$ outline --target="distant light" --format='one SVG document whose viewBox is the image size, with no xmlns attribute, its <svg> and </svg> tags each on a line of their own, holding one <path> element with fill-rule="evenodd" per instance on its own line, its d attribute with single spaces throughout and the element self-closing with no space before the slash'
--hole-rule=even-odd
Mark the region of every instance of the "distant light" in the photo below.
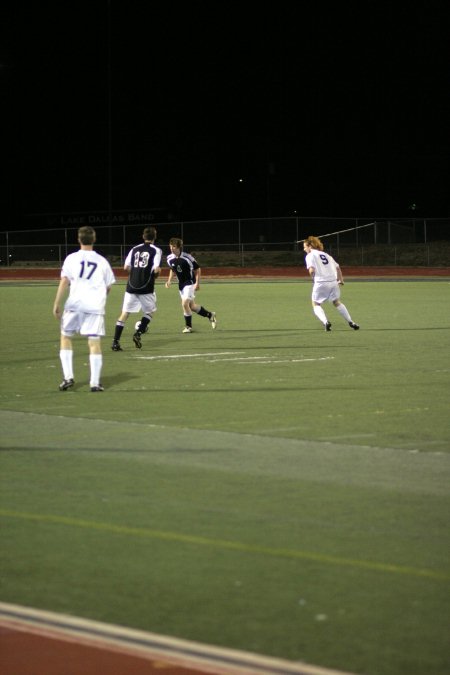
<svg viewBox="0 0 450 675">
<path fill-rule="evenodd" d="M 239 181 L 238 182 L 242 183 L 243 181 L 243 179 L 241 178 L 237 180 Z"/>
</svg>

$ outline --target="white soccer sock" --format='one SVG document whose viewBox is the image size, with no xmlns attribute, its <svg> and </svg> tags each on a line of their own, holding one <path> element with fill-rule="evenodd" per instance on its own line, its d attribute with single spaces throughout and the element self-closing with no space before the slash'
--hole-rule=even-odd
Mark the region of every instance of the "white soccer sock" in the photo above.
<svg viewBox="0 0 450 675">
<path fill-rule="evenodd" d="M 314 304 L 313 309 L 314 313 L 321 322 L 325 325 L 328 321 L 325 313 L 322 307 Z"/>
<path fill-rule="evenodd" d="M 352 322 L 351 316 L 350 315 L 345 305 L 341 303 L 336 308 L 338 312 L 342 315 L 347 322 Z"/>
<path fill-rule="evenodd" d="M 62 367 L 64 379 L 67 380 L 74 378 L 73 371 L 73 350 L 61 349 L 60 352 L 60 359 Z"/>
<path fill-rule="evenodd" d="M 92 387 L 99 386 L 100 382 L 100 376 L 102 368 L 102 354 L 89 354 L 90 364 L 90 386 Z"/>
</svg>

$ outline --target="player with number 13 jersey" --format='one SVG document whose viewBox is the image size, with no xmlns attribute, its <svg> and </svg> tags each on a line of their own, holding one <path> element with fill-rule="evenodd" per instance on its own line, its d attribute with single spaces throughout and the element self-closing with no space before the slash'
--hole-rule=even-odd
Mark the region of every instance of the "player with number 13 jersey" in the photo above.
<svg viewBox="0 0 450 675">
<path fill-rule="evenodd" d="M 129 270 L 129 275 L 126 290 L 127 293 L 134 294 L 145 294 L 154 292 L 155 275 L 154 273 L 155 269 L 159 268 L 161 263 L 162 251 L 152 243 L 147 241 L 136 246 L 129 251 L 124 264 L 125 268 Z"/>
</svg>

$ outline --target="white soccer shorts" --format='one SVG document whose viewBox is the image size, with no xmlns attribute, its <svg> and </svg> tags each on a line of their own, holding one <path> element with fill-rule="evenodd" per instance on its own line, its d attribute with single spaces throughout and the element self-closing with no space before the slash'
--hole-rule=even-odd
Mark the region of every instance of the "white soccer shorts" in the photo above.
<svg viewBox="0 0 450 675">
<path fill-rule="evenodd" d="M 122 310 L 123 312 L 134 313 L 141 312 L 150 316 L 156 311 L 156 293 L 142 294 L 133 294 L 126 292 L 125 293 Z"/>
<path fill-rule="evenodd" d="M 79 312 L 64 310 L 61 321 L 61 334 L 67 337 L 70 337 L 77 333 L 84 336 L 105 336 L 105 328 L 104 315 Z"/>
<path fill-rule="evenodd" d="M 334 281 L 330 282 L 315 282 L 313 286 L 312 297 L 312 301 L 316 303 L 321 304 L 327 301 L 332 302 L 340 298 L 340 288 L 337 282 Z"/>
<path fill-rule="evenodd" d="M 195 298 L 195 285 L 186 285 L 179 293 L 182 300 L 194 300 Z"/>
</svg>

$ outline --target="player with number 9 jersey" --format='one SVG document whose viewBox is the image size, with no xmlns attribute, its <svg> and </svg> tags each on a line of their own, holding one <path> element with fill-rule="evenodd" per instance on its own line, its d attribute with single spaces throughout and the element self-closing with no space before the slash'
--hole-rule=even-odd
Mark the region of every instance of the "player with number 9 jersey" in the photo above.
<svg viewBox="0 0 450 675">
<path fill-rule="evenodd" d="M 342 272 L 339 265 L 330 254 L 324 252 L 324 248 L 320 239 L 314 236 L 310 236 L 304 240 L 303 247 L 306 254 L 305 259 L 305 264 L 313 281 L 313 286 L 311 298 L 314 313 L 324 326 L 327 332 L 331 331 L 331 324 L 322 306 L 326 301 L 332 303 L 337 310 L 353 330 L 358 330 L 360 326 L 353 321 L 347 307 L 340 301 L 340 285 L 344 284 Z"/>
<path fill-rule="evenodd" d="M 314 283 L 323 282 L 338 282 L 337 262 L 331 256 L 323 251 L 317 250 L 311 248 L 305 259 L 305 264 L 308 269 L 312 267 L 314 268 Z"/>
</svg>

